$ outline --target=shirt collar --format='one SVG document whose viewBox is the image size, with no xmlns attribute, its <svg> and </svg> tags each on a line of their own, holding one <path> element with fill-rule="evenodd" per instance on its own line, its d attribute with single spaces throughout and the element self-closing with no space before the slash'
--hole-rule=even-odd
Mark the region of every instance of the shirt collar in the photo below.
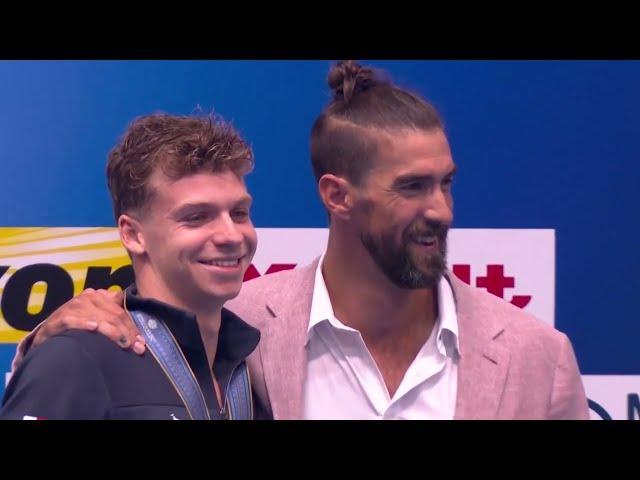
<svg viewBox="0 0 640 480">
<path fill-rule="evenodd" d="M 455 302 L 452 289 L 446 278 L 443 275 L 438 283 L 437 290 L 438 317 L 436 321 L 436 345 L 439 351 L 444 355 L 451 357 L 459 353 L 458 326 Z M 324 253 L 320 259 L 316 268 L 314 286 L 306 342 L 310 340 L 317 325 L 323 322 L 328 322 L 333 328 L 351 331 L 355 330 L 341 323 L 335 316 L 326 285 L 322 272 L 322 266 L 324 258 Z"/>
</svg>

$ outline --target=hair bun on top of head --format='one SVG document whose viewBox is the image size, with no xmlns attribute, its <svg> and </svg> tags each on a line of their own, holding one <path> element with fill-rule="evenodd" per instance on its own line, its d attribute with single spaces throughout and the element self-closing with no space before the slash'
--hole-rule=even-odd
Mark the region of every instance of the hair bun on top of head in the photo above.
<svg viewBox="0 0 640 480">
<path fill-rule="evenodd" d="M 347 105 L 355 94 L 365 91 L 378 84 L 383 83 L 383 80 L 376 73 L 373 69 L 364 67 L 353 60 L 337 62 L 330 70 L 327 81 L 333 93 L 333 99 L 336 101 L 342 101 Z"/>
</svg>

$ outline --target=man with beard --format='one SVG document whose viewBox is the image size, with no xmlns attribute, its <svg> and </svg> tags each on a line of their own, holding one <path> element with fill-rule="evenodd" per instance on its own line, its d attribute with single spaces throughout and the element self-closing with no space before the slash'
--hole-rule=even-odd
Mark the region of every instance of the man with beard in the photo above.
<svg viewBox="0 0 640 480">
<path fill-rule="evenodd" d="M 567 337 L 521 310 L 489 294 L 463 284 L 446 269 L 446 237 L 453 219 L 451 186 L 456 169 L 440 117 L 435 108 L 415 94 L 392 84 L 374 71 L 353 62 L 340 62 L 331 69 L 328 80 L 334 97 L 315 122 L 311 135 L 311 158 L 320 196 L 330 220 L 328 245 L 324 255 L 306 267 L 259 278 L 245 284 L 240 295 L 226 306 L 261 330 L 260 350 L 248 359 L 255 394 L 269 405 L 275 419 L 589 419 L 587 403 L 573 349 Z M 87 309 L 115 342 L 122 336 L 124 347 L 135 340 L 127 323 L 100 311 L 100 300 L 87 298 L 75 308 Z M 46 321 L 36 337 L 36 343 L 63 328 L 88 328 L 75 320 L 75 312 L 63 306 Z"/>
</svg>

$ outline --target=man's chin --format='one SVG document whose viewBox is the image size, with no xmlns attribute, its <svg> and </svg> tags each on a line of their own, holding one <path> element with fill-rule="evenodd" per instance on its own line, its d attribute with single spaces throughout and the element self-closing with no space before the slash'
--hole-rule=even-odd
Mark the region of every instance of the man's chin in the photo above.
<svg viewBox="0 0 640 480">
<path fill-rule="evenodd" d="M 429 262 L 427 265 L 423 264 L 417 264 L 421 266 L 417 268 L 415 262 L 413 267 L 414 273 L 414 282 L 415 288 L 433 288 L 438 284 L 443 275 L 446 270 L 446 264 L 442 261 L 437 261 L 433 262 Z"/>
<path fill-rule="evenodd" d="M 202 305 L 221 306 L 226 302 L 238 296 L 241 290 L 241 286 L 225 286 L 224 288 L 220 288 L 220 286 L 216 286 L 216 288 L 201 288 L 194 289 L 195 296 L 192 296 L 193 300 L 198 304 Z"/>
<path fill-rule="evenodd" d="M 446 259 L 440 252 L 426 256 L 412 256 L 410 259 L 414 268 L 426 275 L 442 273 L 446 268 Z"/>
<path fill-rule="evenodd" d="M 217 290 L 211 297 L 216 299 L 220 302 L 225 302 L 233 299 L 237 297 L 240 293 L 241 289 L 241 285 L 236 287 Z"/>
</svg>

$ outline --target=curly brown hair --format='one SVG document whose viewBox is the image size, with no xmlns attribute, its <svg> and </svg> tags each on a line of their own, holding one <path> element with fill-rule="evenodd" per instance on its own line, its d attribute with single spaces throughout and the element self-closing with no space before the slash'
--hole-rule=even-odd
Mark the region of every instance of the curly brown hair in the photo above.
<svg viewBox="0 0 640 480">
<path fill-rule="evenodd" d="M 116 222 L 122 213 L 142 208 L 153 194 L 148 185 L 151 175 L 159 168 L 169 178 L 176 180 L 201 171 L 218 172 L 230 170 L 239 176 L 244 176 L 252 170 L 254 163 L 253 153 L 249 145 L 231 125 L 219 116 L 180 116 L 163 113 L 156 113 L 136 118 L 132 121 L 118 143 L 109 153 L 106 171 L 108 187 L 111 195 Z"/>
</svg>

